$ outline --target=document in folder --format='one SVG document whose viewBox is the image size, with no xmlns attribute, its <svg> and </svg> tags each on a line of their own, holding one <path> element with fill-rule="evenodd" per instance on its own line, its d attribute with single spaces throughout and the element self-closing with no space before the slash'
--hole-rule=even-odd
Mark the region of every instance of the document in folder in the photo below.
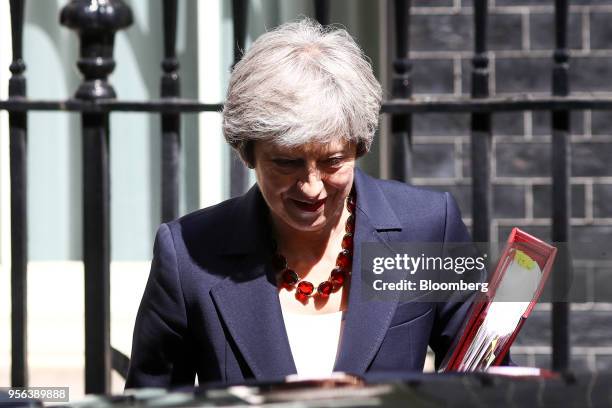
<svg viewBox="0 0 612 408">
<path fill-rule="evenodd" d="M 493 365 L 499 365 L 506 354 L 528 316 L 537 302 L 550 273 L 558 249 L 514 227 L 509 237 L 494 272 L 489 279 L 489 292 L 482 298 L 472 304 L 468 319 L 461 334 L 456 340 L 441 365 L 440 371 L 482 371 Z"/>
</svg>

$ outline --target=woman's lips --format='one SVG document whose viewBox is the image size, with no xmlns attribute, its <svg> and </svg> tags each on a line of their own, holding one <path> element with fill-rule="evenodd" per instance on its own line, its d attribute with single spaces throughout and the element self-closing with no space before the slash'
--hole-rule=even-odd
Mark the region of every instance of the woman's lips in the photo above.
<svg viewBox="0 0 612 408">
<path fill-rule="evenodd" d="M 319 200 L 313 203 L 310 203 L 293 199 L 290 200 L 300 209 L 304 211 L 311 212 L 315 212 L 325 203 L 325 199 Z"/>
</svg>

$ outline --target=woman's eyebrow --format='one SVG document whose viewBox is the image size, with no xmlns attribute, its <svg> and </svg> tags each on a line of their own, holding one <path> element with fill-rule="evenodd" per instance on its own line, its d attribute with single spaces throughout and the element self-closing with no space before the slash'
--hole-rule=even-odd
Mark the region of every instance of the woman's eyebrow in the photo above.
<svg viewBox="0 0 612 408">
<path fill-rule="evenodd" d="M 270 158 L 275 159 L 281 159 L 300 160 L 304 158 L 301 156 L 296 156 L 291 154 L 283 153 L 273 153 L 269 155 Z"/>
</svg>

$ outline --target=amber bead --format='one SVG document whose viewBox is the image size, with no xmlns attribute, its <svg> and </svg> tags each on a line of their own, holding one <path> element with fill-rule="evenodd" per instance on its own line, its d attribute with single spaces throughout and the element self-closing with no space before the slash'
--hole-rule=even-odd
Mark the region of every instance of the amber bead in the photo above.
<svg viewBox="0 0 612 408">
<path fill-rule="evenodd" d="M 336 268 L 331 272 L 330 276 L 330 280 L 334 286 L 338 287 L 339 286 L 343 285 L 343 284 L 345 280 L 346 276 L 345 272 L 341 269 L 340 268 Z"/>
<path fill-rule="evenodd" d="M 336 263 L 337 266 L 342 269 L 347 269 L 350 267 L 351 263 L 351 252 L 345 249 L 338 255 Z"/>
<path fill-rule="evenodd" d="M 282 273 L 282 283 L 286 285 L 291 286 L 295 285 L 299 280 L 299 277 L 296 272 L 291 269 L 285 269 Z"/>
<path fill-rule="evenodd" d="M 348 233 L 344 235 L 342 242 L 342 248 L 345 249 L 349 250 L 352 249 L 353 245 L 353 235 L 350 233 Z"/>
<path fill-rule="evenodd" d="M 347 204 L 347 208 L 350 213 L 353 214 L 355 210 L 356 206 L 355 199 L 353 195 L 351 195 L 348 197 Z"/>
<path fill-rule="evenodd" d="M 321 296 L 325 297 L 329 296 L 332 291 L 333 287 L 332 285 L 329 281 L 325 281 L 320 283 L 317 289 L 317 291 Z"/>
<path fill-rule="evenodd" d="M 297 291 L 302 294 L 306 296 L 309 296 L 313 294 L 314 288 L 313 284 L 307 281 L 302 281 L 298 284 L 297 289 Z"/>
<path fill-rule="evenodd" d="M 348 218 L 346 224 L 345 230 L 349 233 L 354 233 L 354 227 L 355 229 L 354 222 L 354 216 L 351 214 Z"/>
</svg>

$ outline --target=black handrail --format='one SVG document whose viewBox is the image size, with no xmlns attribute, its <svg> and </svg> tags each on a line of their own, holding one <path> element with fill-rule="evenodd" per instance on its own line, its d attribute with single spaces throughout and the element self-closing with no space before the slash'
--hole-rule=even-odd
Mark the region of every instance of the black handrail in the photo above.
<svg viewBox="0 0 612 408">
<path fill-rule="evenodd" d="M 506 96 L 500 95 L 483 98 L 475 98 L 460 96 L 447 97 L 449 96 L 431 97 L 414 96 L 408 99 L 392 99 L 384 101 L 381 106 L 381 113 L 386 114 L 413 113 L 423 114 L 434 113 L 508 112 L 525 111 L 578 110 L 612 110 L 612 95 L 593 93 L 574 93 L 568 97 L 524 94 L 519 94 Z M 162 100 L 105 100 L 97 101 L 13 99 L 0 100 L 0 110 L 6 110 L 12 112 L 41 111 L 76 112 L 136 112 L 193 114 L 203 112 L 220 112 L 223 107 L 223 103 L 203 103 L 196 100 L 181 98 L 169 98 Z"/>
</svg>

